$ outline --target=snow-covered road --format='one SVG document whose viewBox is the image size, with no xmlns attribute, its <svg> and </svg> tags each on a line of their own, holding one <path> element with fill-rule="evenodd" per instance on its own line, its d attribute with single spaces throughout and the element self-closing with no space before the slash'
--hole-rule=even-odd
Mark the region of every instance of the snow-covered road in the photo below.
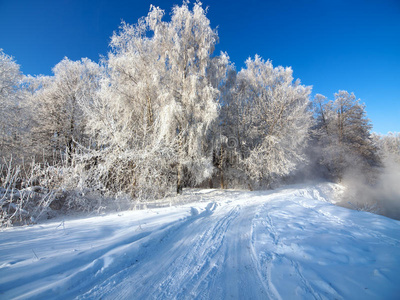
<svg viewBox="0 0 400 300">
<path fill-rule="evenodd" d="M 313 186 L 300 186 L 265 192 L 254 192 L 203 190 L 196 191 L 195 196 L 201 201 L 180 206 L 127 212 L 84 219 L 60 221 L 29 227 L 7 229 L 0 233 L 0 299 L 188 299 L 400 299 L 400 222 L 368 213 L 348 210 L 329 203 L 333 185 L 322 184 Z"/>
</svg>

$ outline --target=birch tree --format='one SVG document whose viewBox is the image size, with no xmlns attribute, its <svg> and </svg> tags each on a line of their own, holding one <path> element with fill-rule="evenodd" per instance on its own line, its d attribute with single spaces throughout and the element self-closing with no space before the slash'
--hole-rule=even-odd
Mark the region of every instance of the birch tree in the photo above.
<svg viewBox="0 0 400 300">
<path fill-rule="evenodd" d="M 188 5 L 185 1 L 182 6 L 175 6 L 172 12 L 171 21 L 167 23 L 161 21 L 159 17 L 160 12 L 154 6 L 149 16 L 155 40 L 164 48 L 165 58 L 164 72 L 165 76 L 162 82 L 165 86 L 164 103 L 161 113 L 162 118 L 161 123 L 160 137 L 173 146 L 177 155 L 177 192 L 181 192 L 185 180 L 192 184 L 199 183 L 211 175 L 212 171 L 211 156 L 205 152 L 205 144 L 207 131 L 212 123 L 217 117 L 218 107 L 217 101 L 218 91 L 211 83 L 206 73 L 213 62 L 211 57 L 218 39 L 216 31 L 211 29 L 209 20 L 206 16 L 206 11 L 201 7 L 201 3 L 197 2 L 193 5 L 193 10 L 189 9 Z"/>
<path fill-rule="evenodd" d="M 235 113 L 231 115 L 236 119 L 232 122 L 237 124 L 235 131 L 239 151 L 241 155 L 241 162 L 250 178 L 257 181 L 264 181 L 269 182 L 274 179 L 287 175 L 294 170 L 299 163 L 305 160 L 303 150 L 306 144 L 311 121 L 309 96 L 311 88 L 300 84 L 299 80 L 293 82 L 292 72 L 291 68 L 274 67 L 270 61 L 264 61 L 259 55 L 246 61 L 246 67 L 238 73 L 234 99 L 231 105 Z"/>
<path fill-rule="evenodd" d="M 13 153 L 19 152 L 21 144 L 21 134 L 23 130 L 23 112 L 21 108 L 21 104 L 23 96 L 23 92 L 21 89 L 21 81 L 23 77 L 19 66 L 12 57 L 6 54 L 0 48 L 0 156 L 9 156 Z"/>
<path fill-rule="evenodd" d="M 83 59 L 80 61 L 72 61 L 65 57 L 61 62 L 56 65 L 53 69 L 54 76 L 40 77 L 37 79 L 40 83 L 32 98 L 32 101 L 35 112 L 35 126 L 32 132 L 32 143 L 40 149 L 36 150 L 40 153 L 42 148 L 45 152 L 48 158 L 52 157 L 55 153 L 64 153 L 70 161 L 72 155 L 75 151 L 76 143 L 85 144 L 85 126 L 86 122 L 80 104 L 91 100 L 96 91 L 98 83 L 99 70 L 99 66 L 88 59 Z"/>
<path fill-rule="evenodd" d="M 99 91 L 93 101 L 82 106 L 88 121 L 87 126 L 89 136 L 94 137 L 96 148 L 91 150 L 89 156 L 81 158 L 93 171 L 92 176 L 102 185 L 102 189 L 109 190 L 113 192 L 128 192 L 134 197 L 146 196 L 151 197 L 162 196 L 167 190 L 166 186 L 170 185 L 169 163 L 174 161 L 172 152 L 166 144 L 157 140 L 156 128 L 160 126 L 160 111 L 162 103 L 161 96 L 164 92 L 161 80 L 164 69 L 164 60 L 160 55 L 160 47 L 153 38 L 148 37 L 149 31 L 149 17 L 139 19 L 138 24 L 132 25 L 122 22 L 119 31 L 113 34 L 110 45 L 112 49 L 104 63 L 105 67 L 105 72 L 101 82 Z M 157 10 L 160 14 L 162 18 L 162 10 Z"/>
<path fill-rule="evenodd" d="M 193 9 L 189 9 L 188 3 L 184 2 L 182 6 L 175 6 L 172 11 L 170 22 L 163 21 L 164 11 L 157 7 L 151 6 L 149 14 L 134 25 L 122 23 L 119 32 L 114 33 L 111 42 L 112 50 L 105 63 L 107 67 L 106 76 L 102 81 L 101 88 L 97 98 L 85 110 L 91 135 L 96 135 L 96 143 L 101 148 L 102 163 L 105 169 L 114 171 L 104 173 L 100 177 L 108 177 L 107 182 L 121 182 L 122 178 L 128 178 L 129 183 L 116 184 L 120 187 L 125 186 L 130 193 L 136 195 L 146 189 L 155 189 L 155 179 L 162 185 L 169 183 L 175 177 L 176 191 L 180 192 L 185 184 L 189 185 L 198 184 L 212 174 L 212 154 L 207 151 L 207 134 L 218 113 L 218 86 L 213 86 L 210 71 L 217 60 L 211 57 L 217 38 L 216 32 L 210 28 L 210 23 L 200 3 L 194 4 Z M 120 165 L 121 173 L 115 171 Z M 118 178 L 111 177 L 118 173 Z"/>
</svg>

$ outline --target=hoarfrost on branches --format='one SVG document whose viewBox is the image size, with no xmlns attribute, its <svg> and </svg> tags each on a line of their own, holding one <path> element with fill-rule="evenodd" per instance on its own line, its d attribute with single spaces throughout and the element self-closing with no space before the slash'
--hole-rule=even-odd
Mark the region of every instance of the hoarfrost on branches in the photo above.
<svg viewBox="0 0 400 300">
<path fill-rule="evenodd" d="M 235 120 L 229 123 L 237 124 L 232 132 L 236 137 L 241 160 L 248 175 L 255 180 L 268 180 L 272 177 L 284 176 L 294 170 L 298 163 L 305 160 L 304 148 L 308 137 L 308 130 L 311 124 L 311 115 L 309 109 L 309 95 L 312 88 L 301 85 L 299 81 L 293 82 L 292 72 L 291 68 L 274 67 L 270 61 L 265 61 L 258 56 L 246 61 L 246 68 L 241 70 L 238 74 L 234 93 L 228 106 L 231 112 L 230 117 Z"/>
</svg>

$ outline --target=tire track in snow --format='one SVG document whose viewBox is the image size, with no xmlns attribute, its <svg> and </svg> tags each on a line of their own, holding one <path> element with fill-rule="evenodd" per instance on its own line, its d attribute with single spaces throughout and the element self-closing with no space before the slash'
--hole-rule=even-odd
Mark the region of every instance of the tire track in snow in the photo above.
<svg viewBox="0 0 400 300">
<path fill-rule="evenodd" d="M 166 232 L 159 241 L 151 240 L 150 245 L 138 263 L 114 275 L 84 295 L 81 299 L 94 299 L 100 296 L 104 299 L 129 298 L 162 299 L 260 299 L 273 298 L 259 272 L 259 266 L 254 258 L 251 240 L 251 230 L 252 222 L 257 206 L 249 205 L 232 204 L 225 202 L 222 206 L 210 205 L 208 210 L 194 217 L 190 221 L 180 224 L 175 231 Z M 155 270 L 159 271 L 150 275 L 148 270 Z"/>
<path fill-rule="evenodd" d="M 252 223 L 257 207 L 257 203 L 246 203 L 242 206 L 239 217 L 231 224 L 231 228 L 227 234 L 226 243 L 224 243 L 224 262 L 221 266 L 222 271 L 218 279 L 219 282 L 225 283 L 223 290 L 220 299 L 263 299 L 270 298 L 267 287 L 262 279 L 259 275 L 259 266 L 254 259 L 253 254 L 254 250 L 251 243 L 252 231 Z"/>
<path fill-rule="evenodd" d="M 92 238 L 96 243 L 96 248 L 77 251 L 60 261 L 67 262 L 74 257 L 74 262 L 58 271 L 55 260 L 64 254 L 52 255 L 52 264 L 47 265 L 46 257 L 26 266 L 20 280 L 16 277 L 6 281 L 15 287 L 6 291 L 7 298 L 54 299 L 58 298 L 97 299 L 297 299 L 347 299 L 355 295 L 370 299 L 397 294 L 398 289 L 393 282 L 398 276 L 394 270 L 399 261 L 389 256 L 396 255 L 400 239 L 398 234 L 391 235 L 390 230 L 398 230 L 398 225 L 389 223 L 383 219 L 335 207 L 323 202 L 319 191 L 306 188 L 301 190 L 233 194 L 213 200 L 201 214 L 196 207 L 204 207 L 207 202 L 192 208 L 186 206 L 176 213 L 178 217 L 171 217 L 170 212 L 164 214 L 164 220 L 156 216 L 139 232 L 133 230 L 138 226 L 130 220 L 129 225 L 115 228 L 118 218 L 106 225 L 101 223 L 99 234 Z M 33 274 L 40 274 L 41 270 L 47 271 L 43 278 L 34 278 Z M 13 270 L 16 276 L 20 270 L 10 265 L 3 268 Z M 368 220 L 374 220 L 372 226 L 368 228 Z M 78 229 L 73 238 L 81 236 Z M 8 288 L 2 280 L 3 288 Z M 385 246 L 391 251 L 388 255 Z M 26 282 L 28 277 L 34 281 Z M 188 211 L 193 213 L 187 218 Z M 381 248 L 374 252 L 376 246 Z"/>
<path fill-rule="evenodd" d="M 287 192 L 276 197 L 269 197 L 268 202 L 258 202 L 261 206 L 244 204 L 240 205 L 228 202 L 216 209 L 216 204 L 209 205 L 208 210 L 179 225 L 173 230 L 167 230 L 159 243 L 152 238 L 148 247 L 149 255 L 144 256 L 135 266 L 126 268 L 125 273 L 114 274 L 116 281 L 107 281 L 104 291 L 108 291 L 104 298 L 137 298 L 144 297 L 152 299 L 208 299 L 212 298 L 225 299 L 229 298 L 240 299 L 285 299 L 288 291 L 277 289 L 281 287 L 275 276 L 285 274 L 292 276 L 291 280 L 297 284 L 292 292 L 295 297 L 309 297 L 315 299 L 325 299 L 327 295 L 341 300 L 341 295 L 329 285 L 323 287 L 310 281 L 308 271 L 304 275 L 300 262 L 291 256 L 296 253 L 297 249 L 285 244 L 285 236 L 280 239 L 283 221 L 280 216 L 288 217 L 282 209 L 286 205 L 279 205 L 279 215 L 272 203 L 279 203 L 281 196 L 293 206 L 287 211 L 301 207 L 314 218 L 319 215 L 331 222 L 344 226 L 349 226 L 338 216 L 331 217 L 329 211 L 323 212 L 311 202 L 307 202 L 291 192 Z M 103 294 L 95 287 L 87 296 L 92 299 Z M 150 268 L 159 270 L 156 276 L 148 277 L 147 272 Z M 319 283 L 324 281 L 318 274 L 313 274 Z M 280 218 L 277 227 L 274 218 Z M 158 256 L 162 263 L 157 265 Z"/>
<path fill-rule="evenodd" d="M 253 261 L 256 266 L 257 274 L 265 289 L 267 293 L 269 299 L 275 299 L 280 300 L 282 299 L 274 284 L 272 282 L 271 270 L 273 262 L 276 257 L 276 253 L 266 253 L 257 249 L 258 248 L 256 244 L 261 240 L 265 244 L 268 240 L 266 232 L 268 232 L 269 237 L 273 245 L 278 245 L 278 236 L 275 230 L 269 213 L 266 214 L 265 220 L 260 216 L 263 212 L 264 204 L 257 211 L 257 212 L 252 220 L 251 233 L 251 249 Z M 261 227 L 265 227 L 266 231 L 261 232 L 262 237 L 261 238 L 258 236 L 259 232 L 253 229 L 259 229 L 258 223 L 261 223 Z"/>
<path fill-rule="evenodd" d="M 291 258 L 293 253 L 296 253 L 297 249 L 285 244 L 285 239 L 281 238 L 275 225 L 273 218 L 275 212 L 274 207 L 271 203 L 267 203 L 260 206 L 253 221 L 252 230 L 252 242 L 253 256 L 256 264 L 258 264 L 259 276 L 263 280 L 268 291 L 268 299 L 285 299 L 289 297 L 301 298 L 307 295 L 307 298 L 318 299 L 325 299 L 327 298 L 315 290 L 311 281 L 303 273 L 300 263 L 296 260 Z M 277 289 L 273 281 L 279 282 L 277 277 L 289 279 L 295 283 L 295 285 L 290 285 L 293 291 L 285 291 Z M 329 296 L 335 299 L 342 299 L 342 297 L 330 286 Z M 281 218 L 279 222 L 285 222 Z M 283 213 L 280 208 L 279 213 Z"/>
<path fill-rule="evenodd" d="M 138 256 L 138 261 L 135 265 L 115 274 L 98 286 L 89 291 L 82 299 L 92 299 L 102 295 L 104 299 L 111 298 L 138 298 L 142 297 L 155 299 L 159 298 L 174 299 L 182 290 L 185 286 L 185 294 L 190 295 L 191 291 L 195 291 L 200 282 L 210 274 L 215 273 L 217 260 L 214 256 L 219 251 L 229 224 L 239 215 L 239 206 L 227 207 L 228 212 L 223 212 L 213 218 L 213 210 L 208 210 L 177 225 L 175 229 L 159 234 L 159 238 L 150 240 L 143 254 Z M 148 270 L 159 270 L 155 276 L 154 272 L 150 277 Z"/>
<path fill-rule="evenodd" d="M 84 293 L 89 290 L 93 289 L 93 285 L 104 281 L 109 277 L 135 265 L 145 249 L 151 245 L 154 241 L 162 240 L 162 235 L 167 235 L 177 230 L 184 224 L 192 222 L 195 218 L 188 217 L 180 220 L 159 225 L 155 231 L 150 230 L 142 232 L 131 231 L 127 234 L 119 233 L 114 237 L 110 239 L 111 242 L 105 243 L 105 247 L 94 248 L 82 251 L 72 256 L 74 259 L 69 262 L 67 270 L 64 264 L 57 265 L 47 270 L 45 265 L 47 277 L 51 276 L 57 278 L 49 283 L 45 280 L 40 281 L 34 291 L 37 296 L 35 299 L 56 299 L 61 295 L 65 298 L 72 298 Z M 12 282 L 12 286 L 17 285 L 20 281 L 25 282 L 29 279 L 30 283 L 41 277 L 36 274 L 32 275 L 29 271 L 26 276 L 16 281 Z M 32 288 L 22 286 L 17 287 L 19 293 L 26 296 L 33 292 Z M 41 284 L 44 281 L 45 285 Z M 114 238 L 116 241 L 112 242 Z"/>
<path fill-rule="evenodd" d="M 63 286 L 84 287 L 86 283 L 89 284 L 91 280 L 87 283 L 87 279 L 88 279 L 98 273 L 107 263 L 106 259 L 103 256 L 114 249 L 138 242 L 147 237 L 152 232 L 144 232 L 140 233 L 136 233 L 131 236 L 128 236 L 118 242 L 112 243 L 98 249 L 90 249 L 79 252 L 77 256 L 72 253 L 69 253 L 70 258 L 67 263 L 68 269 L 65 268 L 65 260 L 63 264 L 51 265 L 43 265 L 40 269 L 41 273 L 45 273 L 47 277 L 56 277 L 63 272 L 64 277 L 59 276 L 60 280 L 53 281 L 48 286 L 38 286 L 37 290 L 43 290 L 51 288 L 51 286 Z M 27 293 L 32 292 L 30 287 L 25 288 L 23 283 L 28 282 L 33 282 L 40 278 L 40 274 L 32 272 L 26 272 L 16 280 L 9 278 L 10 282 L 6 281 L 0 285 L 0 290 L 4 290 L 7 285 L 7 289 L 16 289 L 25 291 Z M 43 291 L 43 297 L 47 293 Z M 56 288 L 60 291 L 60 287 Z M 92 260 L 94 256 L 96 259 Z M 40 296 L 42 293 L 38 292 Z M 37 262 L 39 265 L 40 261 Z"/>
<path fill-rule="evenodd" d="M 322 300 L 323 298 L 317 293 L 315 291 L 312 286 L 310 282 L 303 274 L 299 265 L 299 263 L 293 260 L 289 259 L 291 265 L 294 269 L 296 274 L 300 279 L 300 281 L 308 292 L 309 295 L 310 293 L 312 297 L 317 300 Z M 335 299 L 340 299 L 337 297 L 335 297 Z"/>
<path fill-rule="evenodd" d="M 166 299 L 175 298 L 183 299 L 195 297 L 198 295 L 204 295 L 204 292 L 207 292 L 212 280 L 218 272 L 218 267 L 221 263 L 221 255 L 220 251 L 226 236 L 226 233 L 230 225 L 238 216 L 240 212 L 240 206 L 235 206 L 223 217 L 218 220 L 213 227 L 203 226 L 209 228 L 200 233 L 199 237 L 189 249 L 183 257 L 179 256 L 173 263 L 172 274 L 160 283 L 159 292 L 161 297 Z M 181 286 L 186 286 L 182 290 Z"/>
</svg>

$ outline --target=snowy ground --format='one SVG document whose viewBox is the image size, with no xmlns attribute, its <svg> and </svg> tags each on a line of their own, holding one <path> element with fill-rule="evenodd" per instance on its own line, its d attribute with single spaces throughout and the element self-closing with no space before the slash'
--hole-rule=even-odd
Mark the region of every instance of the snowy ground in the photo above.
<svg viewBox="0 0 400 300">
<path fill-rule="evenodd" d="M 179 206 L 126 212 L 83 219 L 59 221 L 28 227 L 12 228 L 0 232 L 0 299 L 194 299 L 400 299 L 400 222 L 369 213 L 350 210 L 330 204 L 338 187 L 329 183 L 310 186 L 298 186 L 266 192 L 251 192 L 208 190 L 197 190 L 189 192 L 198 202 Z"/>
</svg>

